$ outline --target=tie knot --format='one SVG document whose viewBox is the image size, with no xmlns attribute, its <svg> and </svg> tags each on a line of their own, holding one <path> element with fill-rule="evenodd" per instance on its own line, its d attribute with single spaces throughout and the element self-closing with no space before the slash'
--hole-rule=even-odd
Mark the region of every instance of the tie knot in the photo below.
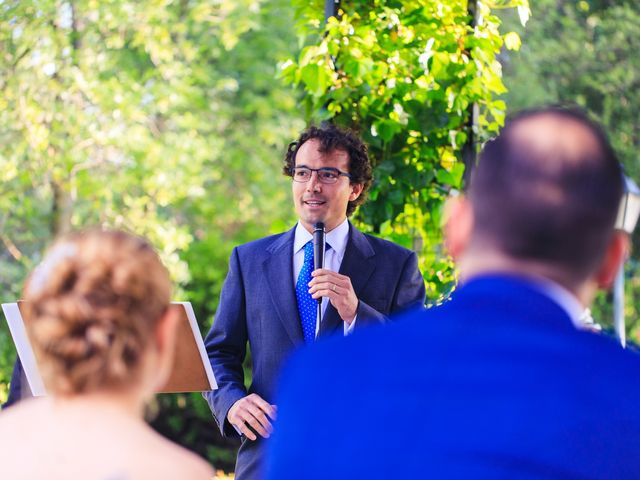
<svg viewBox="0 0 640 480">
<path fill-rule="evenodd" d="M 313 240 L 309 240 L 304 246 L 303 248 L 305 252 L 305 253 L 309 251 L 313 251 Z M 329 250 L 332 248 L 330 244 L 325 242 L 325 251 Z"/>
<path fill-rule="evenodd" d="M 304 247 L 304 254 L 306 260 L 309 256 L 313 256 L 313 240 L 312 242 L 311 240 L 307 242 Z"/>
<path fill-rule="evenodd" d="M 303 246 L 304 252 L 304 262 L 308 261 L 309 258 L 313 258 L 314 254 L 314 247 L 313 242 L 314 241 L 310 240 Z M 325 243 L 325 252 L 331 249 L 331 245 L 329 243 Z"/>
</svg>

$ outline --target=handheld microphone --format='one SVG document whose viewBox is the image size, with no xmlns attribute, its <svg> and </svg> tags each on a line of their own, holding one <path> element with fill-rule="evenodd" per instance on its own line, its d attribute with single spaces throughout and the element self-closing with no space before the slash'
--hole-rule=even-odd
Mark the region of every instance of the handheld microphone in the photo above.
<svg viewBox="0 0 640 480">
<path fill-rule="evenodd" d="M 317 222 L 314 226 L 313 237 L 314 259 L 314 269 L 324 268 L 324 257 L 325 253 L 326 239 L 325 226 L 323 222 Z M 319 304 L 322 302 L 322 297 L 317 298 Z"/>
</svg>

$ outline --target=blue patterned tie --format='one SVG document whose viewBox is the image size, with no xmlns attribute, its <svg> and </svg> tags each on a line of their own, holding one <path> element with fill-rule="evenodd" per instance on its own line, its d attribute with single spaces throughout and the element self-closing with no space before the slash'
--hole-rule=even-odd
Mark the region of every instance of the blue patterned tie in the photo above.
<svg viewBox="0 0 640 480">
<path fill-rule="evenodd" d="M 304 338 L 307 343 L 313 342 L 315 338 L 317 307 L 317 302 L 308 291 L 309 289 L 308 284 L 312 279 L 311 274 L 314 268 L 313 242 L 309 241 L 304 248 L 304 261 L 297 280 L 296 287 L 296 295 L 299 313 L 301 321 Z"/>
</svg>

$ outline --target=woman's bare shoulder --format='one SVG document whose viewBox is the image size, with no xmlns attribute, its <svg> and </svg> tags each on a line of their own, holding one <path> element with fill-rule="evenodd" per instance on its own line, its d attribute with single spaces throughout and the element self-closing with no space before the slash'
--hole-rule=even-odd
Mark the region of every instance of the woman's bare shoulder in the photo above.
<svg viewBox="0 0 640 480">
<path fill-rule="evenodd" d="M 179 454 L 181 458 L 174 464 L 180 466 L 184 474 L 180 478 L 211 480 L 214 476 L 214 470 L 207 462 L 197 455 L 181 447 L 175 446 L 178 450 L 177 454 Z M 175 479 L 179 477 L 171 477 Z"/>
<path fill-rule="evenodd" d="M 109 422 L 102 421 L 104 415 L 82 416 L 72 415 L 52 415 L 50 402 L 46 399 L 25 401 L 0 412 L 0 451 L 10 454 L 3 466 L 14 472 L 23 471 L 34 453 L 45 451 L 54 454 L 62 455 L 71 451 L 76 452 L 75 466 L 101 475 L 116 465 L 119 474 L 113 478 L 168 480 L 179 478 L 198 480 L 211 480 L 214 476 L 214 469 L 199 456 L 161 436 L 140 420 L 112 417 Z M 103 465 L 104 455 L 95 453 L 107 451 L 111 452 L 109 463 Z M 63 472 L 63 467 L 50 465 L 51 473 Z M 60 424 L 66 424 L 66 429 L 62 435 Z"/>
<path fill-rule="evenodd" d="M 186 478 L 196 480 L 211 480 L 214 476 L 214 469 L 204 460 L 194 453 L 168 440 L 153 432 L 154 437 L 154 441 L 147 444 L 149 447 L 153 447 L 153 451 L 149 448 L 147 460 L 138 467 L 148 471 L 148 467 L 153 464 L 154 478 L 158 480 L 163 479 Z M 138 458 L 143 459 L 139 455 Z"/>
<path fill-rule="evenodd" d="M 28 430 L 30 425 L 36 425 L 41 418 L 46 417 L 47 402 L 43 399 L 29 399 L 20 402 L 8 408 L 5 408 L 0 411 L 0 429 L 3 433 L 3 437 L 6 438 L 6 433 L 12 429 L 16 429 L 16 434 L 21 431 Z"/>
</svg>

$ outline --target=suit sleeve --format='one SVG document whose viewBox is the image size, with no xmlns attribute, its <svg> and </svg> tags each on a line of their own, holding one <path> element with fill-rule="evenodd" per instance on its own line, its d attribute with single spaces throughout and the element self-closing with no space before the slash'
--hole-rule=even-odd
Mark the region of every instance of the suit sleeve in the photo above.
<svg viewBox="0 0 640 480">
<path fill-rule="evenodd" d="M 418 267 L 418 260 L 415 252 L 410 252 L 404 262 L 399 279 L 395 287 L 393 298 L 390 310 L 387 314 L 377 311 L 376 309 L 362 301 L 359 302 L 357 313 L 356 328 L 366 325 L 378 323 L 385 323 L 389 321 L 388 315 L 395 314 L 414 308 L 424 308 L 426 297 L 426 293 L 424 279 Z"/>
<path fill-rule="evenodd" d="M 248 394 L 244 385 L 244 373 L 242 365 L 246 354 L 247 335 L 244 285 L 237 248 L 231 254 L 228 273 L 223 285 L 219 304 L 213 324 L 205 340 L 206 350 L 219 388 L 204 394 L 223 436 L 235 435 L 235 431 L 226 419 L 228 411 L 235 402 Z"/>
</svg>

